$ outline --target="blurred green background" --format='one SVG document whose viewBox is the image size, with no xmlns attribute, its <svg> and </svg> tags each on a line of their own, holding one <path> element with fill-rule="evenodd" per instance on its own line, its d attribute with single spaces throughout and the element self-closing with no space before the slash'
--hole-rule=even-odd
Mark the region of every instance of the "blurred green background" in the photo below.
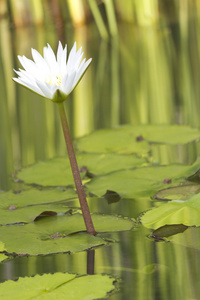
<svg viewBox="0 0 200 300">
<path fill-rule="evenodd" d="M 46 158 L 67 154 L 65 148 L 57 111 L 54 104 L 32 93 L 13 82 L 14 73 L 13 68 L 21 67 L 16 55 L 24 55 L 31 59 L 31 48 L 35 48 L 41 53 L 44 46 L 49 43 L 56 52 L 59 39 L 68 45 L 69 50 L 76 40 L 78 47 L 82 46 L 86 58 L 93 58 L 92 64 L 77 88 L 70 96 L 65 103 L 73 137 L 78 137 L 89 133 L 98 128 L 111 127 L 126 123 L 181 123 L 199 127 L 199 93 L 200 89 L 199 80 L 199 49 L 200 5 L 199 1 L 174 0 L 167 1 L 149 0 L 107 0 L 103 1 L 87 0 L 44 0 L 16 1 L 0 0 L 0 100 L 1 104 L 0 117 L 0 188 L 5 189 L 10 187 L 10 174 L 20 168 Z M 195 159 L 197 153 L 191 153 L 191 160 Z"/>
</svg>

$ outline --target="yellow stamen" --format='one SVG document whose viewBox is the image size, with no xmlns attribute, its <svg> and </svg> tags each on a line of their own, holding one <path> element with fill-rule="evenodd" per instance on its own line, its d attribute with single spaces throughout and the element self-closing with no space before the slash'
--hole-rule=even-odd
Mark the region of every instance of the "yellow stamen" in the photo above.
<svg viewBox="0 0 200 300">
<path fill-rule="evenodd" d="M 61 86 L 62 77 L 57 75 L 55 76 L 53 76 L 49 75 L 48 78 L 45 79 L 45 82 L 50 83 L 48 84 L 54 85 Z"/>
</svg>

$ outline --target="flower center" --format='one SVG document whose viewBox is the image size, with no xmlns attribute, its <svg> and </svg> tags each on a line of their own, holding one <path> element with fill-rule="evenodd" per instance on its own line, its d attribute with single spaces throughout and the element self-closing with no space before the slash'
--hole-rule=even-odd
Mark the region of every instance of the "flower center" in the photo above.
<svg viewBox="0 0 200 300">
<path fill-rule="evenodd" d="M 61 86 L 62 76 L 55 75 L 51 76 L 53 75 L 48 75 L 47 79 L 46 77 L 44 81 L 52 85 L 54 85 Z"/>
</svg>

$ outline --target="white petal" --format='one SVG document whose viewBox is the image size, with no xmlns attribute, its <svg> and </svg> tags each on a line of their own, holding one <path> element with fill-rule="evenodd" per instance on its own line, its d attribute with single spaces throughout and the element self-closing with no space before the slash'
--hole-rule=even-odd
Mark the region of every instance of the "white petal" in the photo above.
<svg viewBox="0 0 200 300">
<path fill-rule="evenodd" d="M 66 72 L 70 72 L 72 68 L 75 61 L 76 53 L 76 42 L 75 42 L 72 49 L 71 50 L 69 54 L 68 60 L 67 63 Z"/>
<path fill-rule="evenodd" d="M 19 71 L 14 70 L 17 75 L 22 78 L 26 79 L 27 77 L 31 79 L 32 80 L 36 79 L 35 78 L 32 74 L 26 71 L 19 68 Z"/>
<path fill-rule="evenodd" d="M 78 69 L 79 66 L 81 62 L 83 55 L 83 53 L 78 56 L 77 57 L 74 63 L 74 68 Z"/>
<path fill-rule="evenodd" d="M 77 85 L 83 75 L 86 71 L 89 66 L 90 62 L 91 64 L 92 59 L 91 58 L 89 59 L 84 63 L 82 64 L 81 65 L 76 75 L 76 76 L 73 88 Z"/>
<path fill-rule="evenodd" d="M 44 59 L 37 50 L 33 49 L 31 49 L 33 58 L 37 67 L 39 67 L 41 69 L 45 69 L 45 71 L 49 71 L 49 68 L 45 60 Z"/>
<path fill-rule="evenodd" d="M 57 62 L 60 63 L 61 61 L 62 56 L 63 52 L 63 48 L 61 43 L 59 40 L 59 43 L 57 53 Z"/>
<path fill-rule="evenodd" d="M 42 92 L 46 98 L 51 99 L 52 99 L 53 95 L 53 94 L 49 88 L 46 84 L 40 81 L 36 81 L 36 83 L 39 88 Z"/>
<path fill-rule="evenodd" d="M 67 63 L 67 45 L 65 45 L 65 46 L 61 60 L 60 65 L 60 72 L 63 74 L 65 72 Z"/>
<path fill-rule="evenodd" d="M 35 64 L 33 61 L 29 59 L 24 56 L 18 56 L 18 58 L 21 64 L 25 70 L 35 70 L 36 65 Z"/>
<path fill-rule="evenodd" d="M 67 84 L 67 81 L 69 77 L 69 75 L 67 72 L 63 77 L 61 83 L 61 88 L 64 92 L 64 88 Z"/>
<path fill-rule="evenodd" d="M 44 47 L 43 51 L 44 55 L 44 58 L 52 73 L 55 74 L 58 72 L 58 69 L 55 55 L 52 49 L 49 44 L 48 45 L 47 43 L 48 47 Z"/>
<path fill-rule="evenodd" d="M 71 92 L 73 88 L 74 82 L 76 76 L 76 72 L 75 72 L 71 74 L 65 79 L 66 80 L 62 82 L 62 91 L 67 95 L 71 93 L 69 92 Z"/>
<path fill-rule="evenodd" d="M 67 52 L 67 46 L 66 44 L 64 49 L 63 50 L 61 42 L 59 40 L 59 44 L 57 54 L 57 62 L 60 74 L 63 74 L 64 73 L 66 68 Z"/>
<path fill-rule="evenodd" d="M 28 81 L 25 80 L 20 78 L 13 78 L 13 80 L 24 86 L 29 89 L 42 96 L 44 96 L 43 92 L 37 87 L 39 86 L 34 85 L 34 82 L 33 84 Z"/>
</svg>

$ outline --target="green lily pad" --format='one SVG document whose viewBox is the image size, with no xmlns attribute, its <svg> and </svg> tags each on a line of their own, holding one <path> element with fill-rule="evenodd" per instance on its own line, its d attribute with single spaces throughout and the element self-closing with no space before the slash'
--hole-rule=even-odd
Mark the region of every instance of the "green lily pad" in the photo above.
<svg viewBox="0 0 200 300">
<path fill-rule="evenodd" d="M 85 250 L 94 247 L 106 244 L 107 242 L 99 236 L 93 236 L 81 231 L 85 231 L 85 226 L 82 214 L 76 214 L 72 215 L 63 215 L 43 218 L 32 223 L 24 225 L 0 226 L 0 239 L 5 245 L 6 251 L 9 253 L 25 254 L 34 255 L 55 253 L 64 252 L 76 252 Z M 134 227 L 134 223 L 132 220 L 110 215 L 102 215 L 94 214 L 92 217 L 96 231 L 99 232 L 110 232 L 130 230 Z"/>
<path fill-rule="evenodd" d="M 76 142 L 76 146 L 80 151 L 91 152 L 106 152 L 129 153 L 136 153 L 140 155 L 149 152 L 149 147 L 148 142 L 160 143 L 167 144 L 184 144 L 195 140 L 200 138 L 200 130 L 192 128 L 188 126 L 172 125 L 128 125 L 112 129 L 105 129 L 96 131 L 91 134 L 81 138 Z"/>
<path fill-rule="evenodd" d="M 160 200 L 186 200 L 190 198 L 194 195 L 200 193 L 200 185 L 194 185 L 189 184 L 185 185 L 182 185 L 170 188 L 164 189 L 159 191 L 155 194 L 154 198 Z"/>
<path fill-rule="evenodd" d="M 89 152 L 100 153 L 98 152 L 105 153 L 112 152 L 116 153 L 125 154 L 135 153 L 139 155 L 146 155 L 150 150 L 148 142 L 144 141 L 142 137 L 140 139 L 141 133 L 135 129 L 137 128 L 133 126 L 124 126 L 111 129 L 104 129 L 96 131 L 75 141 L 76 148 L 80 151 Z"/>
<path fill-rule="evenodd" d="M 59 186 L 74 185 L 72 174 L 68 157 L 64 158 L 60 157 L 37 163 L 29 167 L 25 168 L 18 172 L 17 177 L 28 184 L 35 184 L 47 186 Z M 97 154 L 79 153 L 77 155 L 77 159 L 80 170 L 83 170 L 82 177 L 84 176 L 86 172 L 92 176 L 95 175 L 102 175 L 114 171 L 122 169 L 128 169 L 140 165 L 145 164 L 146 160 L 143 158 L 138 158 L 137 156 L 133 155 L 105 154 Z"/>
<path fill-rule="evenodd" d="M 125 198 L 142 197 L 149 196 L 153 196 L 157 190 L 166 187 L 166 185 L 171 186 L 183 181 L 185 177 L 192 173 L 196 169 L 199 167 L 199 161 L 192 166 L 188 165 L 175 164 L 167 166 L 153 166 L 149 167 L 137 168 L 130 170 L 126 170 L 114 172 L 104 176 L 94 177 L 88 184 L 87 182 L 88 191 L 98 196 L 101 196 L 105 194 L 107 190 L 115 191 L 121 196 Z"/>
<path fill-rule="evenodd" d="M 76 300 L 80 300 L 85 299 L 90 300 L 100 298 L 104 298 L 108 292 L 115 290 L 114 281 L 115 279 L 107 275 L 93 275 L 77 276 L 73 274 L 63 273 L 58 272 L 58 273 L 51 274 L 37 275 L 33 277 L 28 277 L 20 278 L 16 281 L 10 280 L 4 282 L 0 284 L 0 299 L 3 300 L 20 299 L 27 300 L 31 299 L 44 300 L 46 299 L 51 300 L 61 300 L 65 299 Z"/>
<path fill-rule="evenodd" d="M 156 143 L 167 144 L 176 145 L 181 144 L 185 144 L 196 140 L 200 138 L 200 131 L 196 128 L 192 128 L 188 126 L 180 125 L 140 125 L 141 129 L 139 130 L 144 130 L 144 138 L 150 142 Z"/>
<path fill-rule="evenodd" d="M 72 204 L 72 199 L 73 201 L 76 199 L 78 208 L 79 204 L 75 197 L 77 197 L 76 193 L 72 190 L 63 190 L 58 189 L 44 190 L 29 189 L 20 193 L 13 193 L 12 191 L 0 193 L 0 224 L 2 225 L 18 223 L 27 223 L 31 222 L 38 216 L 45 212 L 51 215 L 59 213 L 66 213 L 70 208 L 68 205 Z M 60 203 L 60 201 L 64 201 L 64 203 Z"/>
<path fill-rule="evenodd" d="M 33 221 L 38 217 L 42 215 L 49 216 L 56 215 L 61 213 L 66 214 L 67 212 L 71 212 L 72 210 L 71 208 L 63 204 L 46 204 L 44 205 L 37 205 L 19 208 L 19 209 L 8 210 L 0 209 L 0 224 L 3 225 L 9 225 L 19 223 L 29 223 Z"/>
<path fill-rule="evenodd" d="M 33 184 L 49 186 L 74 186 L 74 182 L 71 170 L 69 163 L 68 158 L 64 159 L 62 158 L 59 158 L 55 159 L 49 160 L 49 163 L 44 162 L 42 161 L 30 166 L 25 168 L 18 172 L 17 177 L 21 180 L 25 182 L 27 184 Z"/>
<path fill-rule="evenodd" d="M 200 194 L 197 194 L 186 201 L 184 200 L 174 200 L 148 211 L 141 217 L 141 221 L 144 226 L 150 228 L 156 229 L 161 227 L 165 225 L 182 224 L 186 226 L 200 226 L 200 217 L 199 219 L 200 211 Z"/>
<path fill-rule="evenodd" d="M 11 205 L 17 207 L 15 208 L 20 208 L 25 206 L 43 204 L 47 203 L 46 204 L 58 202 L 63 201 L 68 201 L 78 197 L 75 191 L 71 189 L 64 190 L 56 188 L 53 189 L 45 189 L 41 190 L 35 189 L 31 189 L 20 192 L 15 193 L 12 191 L 4 192 L 0 192 L 0 208 L 5 209 L 9 209 Z"/>
</svg>

